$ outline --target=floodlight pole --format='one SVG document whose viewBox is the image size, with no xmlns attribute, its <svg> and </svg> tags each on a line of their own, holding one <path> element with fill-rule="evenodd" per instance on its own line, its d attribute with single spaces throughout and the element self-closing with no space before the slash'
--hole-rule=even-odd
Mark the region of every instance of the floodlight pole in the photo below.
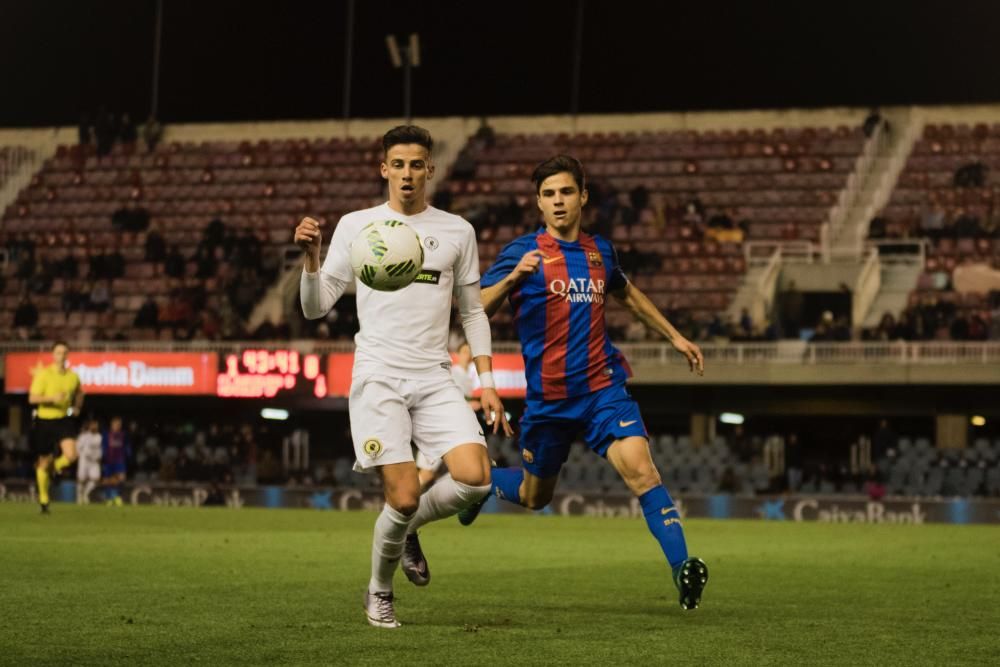
<svg viewBox="0 0 1000 667">
<path fill-rule="evenodd" d="M 570 114 L 575 118 L 579 112 L 579 107 L 580 87 L 583 40 L 584 6 L 586 0 L 577 0 L 576 5 L 576 18 L 574 36 L 574 43 L 572 67 L 572 81 L 570 107 Z"/>
<path fill-rule="evenodd" d="M 342 114 L 344 119 L 349 119 L 350 115 L 352 84 L 353 54 L 355 0 L 347 0 L 345 31 L 345 49 L 344 68 L 343 91 L 343 109 Z"/>
<path fill-rule="evenodd" d="M 404 98 L 403 105 L 404 116 L 407 124 L 411 124 L 412 118 L 412 60 L 409 45 L 402 48 L 403 62 L 403 94 Z"/>
<path fill-rule="evenodd" d="M 154 38 L 154 46 L 151 101 L 150 116 L 154 118 L 158 115 L 161 47 L 162 35 L 163 11 L 163 0 L 157 0 L 156 5 L 156 12 Z"/>
<path fill-rule="evenodd" d="M 420 56 L 419 35 L 411 34 L 406 44 L 401 48 L 394 35 L 386 35 L 386 41 L 387 51 L 391 62 L 394 68 L 403 70 L 403 114 L 408 124 L 412 119 L 412 68 L 420 66 Z"/>
</svg>

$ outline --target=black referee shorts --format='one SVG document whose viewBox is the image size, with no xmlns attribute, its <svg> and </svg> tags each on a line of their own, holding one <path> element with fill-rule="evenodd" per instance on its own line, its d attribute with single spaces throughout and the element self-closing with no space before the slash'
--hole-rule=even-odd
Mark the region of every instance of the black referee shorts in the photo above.
<svg viewBox="0 0 1000 667">
<path fill-rule="evenodd" d="M 79 430 L 77 420 L 73 418 L 68 417 L 57 419 L 44 419 L 36 418 L 33 424 L 31 442 L 32 440 L 32 450 L 36 457 L 48 455 L 61 455 L 61 449 L 59 445 L 62 440 L 68 438 L 76 439 Z"/>
</svg>

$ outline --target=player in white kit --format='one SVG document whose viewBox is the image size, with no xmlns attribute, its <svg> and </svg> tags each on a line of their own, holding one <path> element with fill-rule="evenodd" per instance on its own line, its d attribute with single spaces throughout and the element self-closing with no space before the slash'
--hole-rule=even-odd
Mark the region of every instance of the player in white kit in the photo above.
<svg viewBox="0 0 1000 667">
<path fill-rule="evenodd" d="M 364 600 L 368 621 L 376 627 L 399 628 L 394 611 L 392 578 L 401 557 L 408 559 L 407 577 L 421 586 L 430 579 L 415 530 L 430 521 L 448 517 L 485 496 L 490 490 L 490 465 L 483 431 L 451 376 L 447 346 L 452 298 L 457 299 L 465 335 L 470 345 L 483 390 L 481 400 L 489 425 L 512 433 L 493 383 L 490 328 L 480 300 L 478 250 L 474 230 L 466 220 L 426 204 L 426 183 L 433 175 L 431 134 L 416 126 L 399 126 L 384 135 L 381 175 L 388 182 L 389 202 L 343 216 L 336 227 L 322 268 L 319 259 L 322 231 L 318 221 L 305 217 L 295 230 L 295 242 L 306 251 L 300 290 L 304 316 L 313 320 L 326 315 L 349 284 L 356 282 L 359 321 L 349 409 L 357 471 L 377 471 L 382 478 L 386 503 L 375 524 L 372 557 L 372 574 Z M 350 244 L 361 229 L 373 221 L 400 220 L 410 225 L 422 240 L 425 253 L 423 271 L 413 283 L 395 292 L 374 291 L 355 279 L 350 260 Z M 443 458 L 449 472 L 422 496 L 410 441 L 429 459 Z"/>
<path fill-rule="evenodd" d="M 102 440 L 97 419 L 87 421 L 84 429 L 77 438 L 77 504 L 90 504 L 89 496 L 101 479 Z"/>
</svg>

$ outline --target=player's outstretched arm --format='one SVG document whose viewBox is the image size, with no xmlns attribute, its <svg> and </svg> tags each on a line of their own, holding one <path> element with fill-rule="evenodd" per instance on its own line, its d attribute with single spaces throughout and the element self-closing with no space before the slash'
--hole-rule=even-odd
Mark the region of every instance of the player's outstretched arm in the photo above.
<svg viewBox="0 0 1000 667">
<path fill-rule="evenodd" d="M 613 293 L 617 300 L 623 304 L 639 321 L 665 338 L 672 344 L 674 348 L 688 360 L 691 372 L 696 372 L 700 375 L 704 375 L 704 359 L 700 348 L 680 334 L 641 290 L 628 281 L 622 290 Z"/>
<path fill-rule="evenodd" d="M 458 287 L 455 291 L 464 332 L 472 353 L 482 387 L 481 404 L 487 424 L 493 425 L 493 432 L 497 433 L 501 427 L 507 436 L 514 434 L 507 420 L 504 407 L 496 391 L 492 373 L 492 344 L 490 326 L 481 301 L 481 291 L 477 282 Z"/>
<path fill-rule="evenodd" d="M 495 284 L 481 289 L 483 307 L 488 317 L 492 317 L 497 311 L 513 289 L 529 276 L 539 270 L 542 254 L 539 250 L 533 250 L 524 254 L 513 270 L 504 278 Z"/>
<path fill-rule="evenodd" d="M 295 229 L 294 241 L 304 252 L 303 272 L 300 282 L 300 298 L 304 316 L 308 319 L 317 319 L 326 315 L 333 307 L 346 288 L 347 282 L 325 272 L 320 273 L 320 251 L 322 240 L 321 222 L 306 216 Z"/>
</svg>

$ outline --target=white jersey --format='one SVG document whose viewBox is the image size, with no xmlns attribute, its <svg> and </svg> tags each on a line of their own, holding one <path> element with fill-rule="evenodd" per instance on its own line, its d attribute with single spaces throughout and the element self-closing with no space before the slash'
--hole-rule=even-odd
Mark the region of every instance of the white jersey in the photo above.
<svg viewBox="0 0 1000 667">
<path fill-rule="evenodd" d="M 85 431 L 80 433 L 76 441 L 77 452 L 79 461 L 83 463 L 99 464 L 102 458 L 102 447 L 101 449 L 102 438 L 101 434 Z"/>
<path fill-rule="evenodd" d="M 395 211 L 387 203 L 376 207 L 350 213 L 342 217 L 335 229 L 321 272 L 349 283 L 356 281 L 350 262 L 350 245 L 361 229 L 373 221 L 399 220 L 411 226 L 421 239 L 424 250 L 423 273 L 429 275 L 428 280 L 419 280 L 395 292 L 379 292 L 357 281 L 357 307 L 360 329 L 355 338 L 354 378 L 377 374 L 418 379 L 435 369 L 446 368 L 451 364 L 447 346 L 454 288 L 476 283 L 480 280 L 478 250 L 474 229 L 465 219 L 429 206 L 417 215 L 407 216 Z"/>
</svg>

